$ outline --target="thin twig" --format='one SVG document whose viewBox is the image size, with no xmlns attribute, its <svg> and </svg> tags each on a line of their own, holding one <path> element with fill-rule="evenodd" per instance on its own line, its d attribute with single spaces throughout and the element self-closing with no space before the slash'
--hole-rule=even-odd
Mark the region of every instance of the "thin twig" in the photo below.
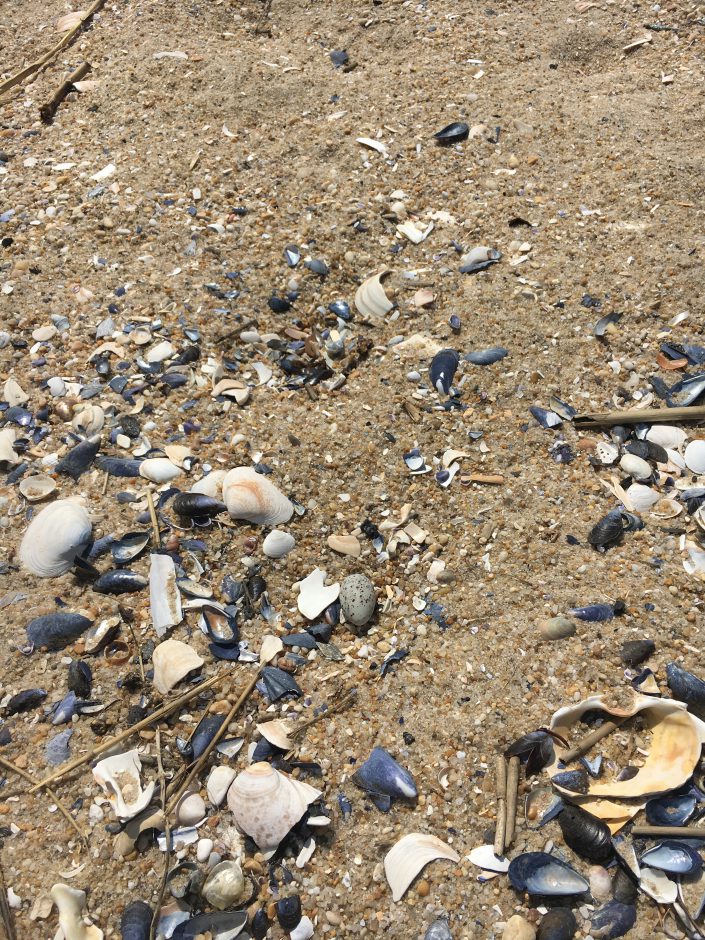
<svg viewBox="0 0 705 940">
<path fill-rule="evenodd" d="M 153 537 L 155 548 L 159 549 L 161 546 L 161 540 L 159 528 L 154 505 L 151 491 L 148 488 L 147 493 L 147 499 L 153 532 Z"/>
<path fill-rule="evenodd" d="M 315 724 L 340 711 L 348 707 L 355 699 L 357 695 L 357 689 L 353 688 L 326 709 L 315 716 L 307 720 L 297 724 L 289 734 L 289 738 L 294 738 Z"/>
<path fill-rule="evenodd" d="M 705 839 L 705 828 L 701 827 L 653 826 L 634 826 L 631 831 L 631 835 L 636 838 L 682 838 Z"/>
<path fill-rule="evenodd" d="M 49 101 L 40 107 L 40 114 L 41 120 L 45 123 L 51 123 L 59 106 L 70 92 L 73 88 L 75 83 L 83 79 L 92 67 L 89 62 L 84 62 L 76 68 L 60 86 Z"/>
<path fill-rule="evenodd" d="M 88 849 L 88 843 L 87 839 L 76 822 L 55 792 L 51 789 L 47 787 L 47 792 L 50 797 L 56 804 L 59 810 L 72 827 L 77 833 L 84 845 Z M 7 770 L 16 774 L 34 786 L 27 792 L 32 794 L 34 787 L 38 786 L 37 781 L 29 774 L 5 758 L 0 756 L 0 766 Z"/>
<path fill-rule="evenodd" d="M 517 755 L 510 758 L 508 765 L 506 790 L 507 804 L 506 817 L 505 850 L 512 844 L 515 832 L 518 792 L 518 788 L 520 769 L 520 759 Z"/>
<path fill-rule="evenodd" d="M 620 727 L 627 720 L 625 718 L 615 721 L 606 721 L 598 728 L 589 734 L 573 748 L 560 755 L 562 761 L 567 764 L 577 759 L 586 753 L 597 743 Z"/>
<path fill-rule="evenodd" d="M 28 792 L 32 793 L 47 787 L 52 783 L 60 779 L 73 770 L 92 760 L 100 754 L 111 749 L 134 734 L 167 716 L 207 689 L 221 681 L 226 674 L 224 670 L 209 679 L 195 686 L 172 701 L 167 703 L 145 718 L 116 735 L 91 749 L 88 753 L 69 762 L 32 787 Z"/>
<path fill-rule="evenodd" d="M 110 475 L 106 470 L 103 484 L 102 491 L 102 495 L 106 495 Z"/>
<path fill-rule="evenodd" d="M 705 420 L 705 406 L 699 405 L 668 408 L 617 410 L 605 413 L 596 413 L 576 416 L 573 423 L 575 427 L 583 429 L 592 427 L 661 422 L 674 423 L 681 421 L 694 421 Z"/>
<path fill-rule="evenodd" d="M 128 619 L 127 624 L 137 651 L 142 684 L 144 685 L 146 681 L 143 659 L 140 646 L 137 640 L 137 638 L 132 625 Z"/>
<path fill-rule="evenodd" d="M 150 940 L 154 940 L 160 916 L 160 911 L 165 893 L 169 870 L 171 843 L 171 836 L 169 818 L 166 812 L 167 790 L 167 783 L 163 765 L 160 732 L 157 728 L 156 735 L 157 760 L 159 776 L 161 783 L 161 795 L 162 807 L 165 823 L 165 835 L 166 845 L 164 870 L 158 900 L 154 912 L 150 928 Z"/>
<path fill-rule="evenodd" d="M 7 896 L 7 888 L 2 864 L 0 859 L 0 913 L 6 936 L 6 940 L 16 940 L 16 934 Z"/>
<path fill-rule="evenodd" d="M 499 756 L 496 760 L 496 772 L 495 776 L 496 784 L 496 822 L 494 844 L 493 849 L 495 856 L 502 857 L 504 853 L 506 830 L 506 765 L 504 756 Z"/>
</svg>

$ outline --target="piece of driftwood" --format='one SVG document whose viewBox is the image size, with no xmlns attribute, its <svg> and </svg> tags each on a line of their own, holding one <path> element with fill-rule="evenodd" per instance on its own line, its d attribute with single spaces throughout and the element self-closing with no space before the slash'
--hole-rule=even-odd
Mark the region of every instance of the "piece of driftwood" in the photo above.
<svg viewBox="0 0 705 940">
<path fill-rule="evenodd" d="M 0 96 L 41 69 L 50 62 L 65 48 L 73 41 L 91 19 L 105 4 L 106 0 L 95 0 L 79 22 L 64 34 L 59 42 L 39 58 L 22 69 L 10 76 L 0 84 Z"/>
<path fill-rule="evenodd" d="M 682 407 L 643 409 L 635 409 L 582 415 L 575 418 L 573 422 L 576 428 L 585 429 L 594 427 L 639 424 L 640 423 L 676 423 L 682 421 L 696 421 L 705 420 L 705 406 L 697 405 Z"/>
<path fill-rule="evenodd" d="M 84 78 L 87 73 L 91 70 L 91 63 L 84 62 L 76 68 L 60 86 L 50 100 L 45 104 L 40 107 L 40 116 L 43 123 L 51 123 L 59 106 L 73 88 L 74 84 Z"/>
</svg>

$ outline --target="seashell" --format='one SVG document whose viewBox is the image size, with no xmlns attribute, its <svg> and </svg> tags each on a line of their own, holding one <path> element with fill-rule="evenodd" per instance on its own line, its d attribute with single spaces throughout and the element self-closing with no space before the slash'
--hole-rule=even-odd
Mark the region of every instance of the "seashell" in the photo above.
<svg viewBox="0 0 705 940">
<path fill-rule="evenodd" d="M 72 426 L 75 431 L 85 437 L 93 436 L 102 430 L 105 422 L 105 414 L 103 410 L 100 406 L 87 404 L 83 406 L 74 415 L 72 422 Z"/>
<path fill-rule="evenodd" d="M 69 690 L 74 692 L 79 698 L 86 699 L 90 696 L 92 684 L 92 673 L 88 664 L 81 660 L 73 660 L 69 665 L 67 683 Z"/>
<path fill-rule="evenodd" d="M 601 441 L 596 444 L 594 453 L 596 458 L 602 465 L 606 466 L 611 465 L 616 462 L 619 456 L 619 451 L 617 447 L 610 443 Z"/>
<path fill-rule="evenodd" d="M 449 928 L 447 920 L 440 918 L 430 924 L 424 935 L 424 940 L 453 940 L 453 938 Z"/>
<path fill-rule="evenodd" d="M 537 940 L 572 940 L 578 929 L 577 921 L 570 908 L 558 907 L 547 911 L 542 918 L 537 933 Z"/>
<path fill-rule="evenodd" d="M 613 856 L 611 833 L 608 826 L 601 820 L 593 816 L 580 807 L 572 804 L 567 804 L 558 817 L 558 822 L 562 832 L 565 843 L 578 855 L 596 862 L 605 862 Z"/>
<path fill-rule="evenodd" d="M 640 858 L 640 863 L 651 868 L 655 868 L 668 873 L 681 875 L 694 874 L 702 868 L 702 860 L 697 851 L 684 842 L 678 842 L 674 840 L 666 840 L 647 850 Z"/>
<path fill-rule="evenodd" d="M 167 458 L 160 458 L 149 458 L 142 461 L 139 467 L 139 475 L 153 483 L 159 484 L 171 481 L 181 475 L 183 471 Z"/>
<path fill-rule="evenodd" d="M 56 490 L 57 486 L 56 482 L 52 477 L 42 474 L 36 474 L 31 476 L 23 478 L 19 483 L 18 488 L 21 494 L 30 502 L 37 502 L 46 498 Z"/>
<path fill-rule="evenodd" d="M 446 348 L 439 351 L 432 359 L 429 369 L 429 376 L 431 383 L 438 393 L 448 395 L 459 363 L 459 358 L 458 354 L 454 349 Z"/>
<path fill-rule="evenodd" d="M 667 683 L 674 699 L 685 704 L 689 712 L 705 722 L 705 682 L 693 674 L 681 668 L 676 663 L 672 662 L 667 665 L 666 670 Z"/>
<path fill-rule="evenodd" d="M 574 635 L 576 631 L 576 626 L 573 621 L 565 617 L 559 616 L 548 619 L 539 621 L 537 626 L 542 637 L 547 640 L 556 640 L 566 638 Z"/>
<path fill-rule="evenodd" d="M 3 393 L 3 400 L 7 402 L 10 407 L 21 405 L 29 401 L 29 397 L 23 390 L 17 381 L 11 375 L 5 382 Z"/>
<path fill-rule="evenodd" d="M 376 605 L 376 594 L 374 586 L 368 577 L 362 574 L 354 574 L 346 577 L 342 583 L 339 594 L 341 607 L 347 621 L 357 626 L 362 626 L 368 623 L 375 611 Z"/>
<path fill-rule="evenodd" d="M 165 340 L 147 351 L 145 358 L 148 363 L 160 363 L 174 356 L 177 350 L 169 341 Z"/>
<path fill-rule="evenodd" d="M 615 615 L 615 605 L 609 604 L 591 604 L 583 607 L 573 608 L 568 611 L 571 615 L 582 621 L 589 622 L 605 622 L 611 620 Z"/>
<path fill-rule="evenodd" d="M 520 915 L 516 914 L 510 917 L 506 923 L 502 933 L 502 940 L 535 940 L 536 934 L 536 930 L 532 924 Z"/>
<path fill-rule="evenodd" d="M 359 557 L 361 550 L 361 544 L 355 535 L 330 535 L 327 540 L 327 544 L 332 550 L 344 555 L 348 555 L 354 557 Z"/>
<path fill-rule="evenodd" d="M 204 820 L 207 814 L 205 803 L 199 794 L 190 792 L 185 794 L 179 801 L 175 808 L 176 821 L 178 825 L 189 827 L 198 825 Z"/>
<path fill-rule="evenodd" d="M 19 557 L 22 564 L 28 571 L 40 577 L 56 577 L 69 571 L 76 557 L 84 552 L 90 542 L 92 527 L 83 497 L 70 497 L 55 502 L 42 509 L 34 518 L 25 532 L 19 550 Z"/>
<path fill-rule="evenodd" d="M 76 481 L 90 468 L 98 453 L 101 441 L 100 434 L 82 441 L 72 448 L 56 465 L 54 469 L 58 473 L 67 475 Z"/>
<path fill-rule="evenodd" d="M 276 770 L 267 763 L 258 762 L 245 769 L 235 779 L 227 792 L 227 802 L 240 829 L 252 837 L 266 858 L 270 858 L 290 830 L 302 817 L 310 804 L 321 796 L 321 791 Z"/>
<path fill-rule="evenodd" d="M 280 530 L 275 529 L 270 532 L 264 540 L 262 547 L 264 553 L 267 557 L 275 559 L 281 558 L 288 554 L 294 547 L 296 543 L 294 537 L 288 533 Z"/>
<path fill-rule="evenodd" d="M 593 899 L 603 901 L 611 899 L 613 891 L 612 880 L 607 870 L 602 865 L 594 865 L 590 867 L 589 874 L 590 892 Z"/>
<path fill-rule="evenodd" d="M 611 900 L 593 913 L 590 923 L 590 935 L 595 938 L 606 938 L 610 940 L 624 936 L 635 925 L 637 917 L 636 907 L 632 905 L 626 905 L 615 900 Z"/>
<path fill-rule="evenodd" d="M 242 911 L 223 911 L 217 912 L 201 913 L 185 921 L 179 922 L 170 935 L 173 940 L 201 940 L 204 936 L 213 940 L 233 940 L 240 935 L 247 923 L 247 913 Z"/>
<path fill-rule="evenodd" d="M 289 932 L 295 929 L 302 917 L 302 909 L 301 900 L 299 895 L 295 895 L 283 898 L 276 902 L 275 907 L 278 921 L 283 930 Z"/>
<path fill-rule="evenodd" d="M 259 657 L 260 663 L 265 664 L 273 660 L 283 649 L 283 645 L 282 641 L 278 636 L 272 635 L 265 635 L 262 640 Z"/>
<path fill-rule="evenodd" d="M 681 795 L 667 794 L 650 800 L 646 803 L 645 810 L 646 819 L 649 825 L 660 826 L 685 826 L 692 817 L 698 804 L 697 798 L 692 791 Z"/>
<path fill-rule="evenodd" d="M 91 626 L 92 621 L 88 618 L 79 614 L 66 611 L 58 611 L 33 619 L 27 626 L 27 640 L 31 646 L 37 649 L 45 648 L 49 650 L 57 650 L 62 649 L 82 635 Z"/>
<path fill-rule="evenodd" d="M 632 667 L 637 667 L 652 655 L 655 651 L 656 647 L 654 642 L 649 639 L 625 641 L 620 650 L 620 659 L 626 665 Z"/>
<path fill-rule="evenodd" d="M 72 888 L 66 884 L 56 883 L 51 889 L 50 893 L 58 911 L 59 927 L 63 935 L 64 940 L 103 940 L 104 932 L 94 925 L 86 925 L 83 915 L 86 901 L 86 895 L 84 891 Z"/>
<path fill-rule="evenodd" d="M 226 505 L 218 499 L 199 493 L 188 492 L 178 494 L 173 501 L 173 508 L 175 513 L 180 516 L 191 519 L 195 519 L 214 516 L 226 511 Z"/>
<path fill-rule="evenodd" d="M 683 566 L 688 574 L 701 580 L 705 580 L 705 551 L 700 544 L 689 540 L 685 540 L 682 546 L 683 556 Z M 694 517 L 695 520 L 702 529 L 702 509 L 698 509 Z"/>
<path fill-rule="evenodd" d="M 598 549 L 604 549 L 616 543 L 621 537 L 624 531 L 624 527 L 622 517 L 622 513 L 620 509 L 613 509 L 598 521 L 593 527 L 588 535 L 588 543 Z"/>
<path fill-rule="evenodd" d="M 170 444 L 163 447 L 166 457 L 174 464 L 183 469 L 188 469 L 192 458 L 192 453 L 189 447 L 181 444 Z"/>
<path fill-rule="evenodd" d="M 635 512 L 647 511 L 657 503 L 661 498 L 660 494 L 651 488 L 640 483 L 632 483 L 625 492 L 628 499 Z"/>
<path fill-rule="evenodd" d="M 567 791 L 570 795 L 587 793 L 589 782 L 587 773 L 585 767 L 574 770 L 564 770 L 556 773 L 552 779 L 554 786 L 559 790 Z"/>
<path fill-rule="evenodd" d="M 436 139 L 439 145 L 448 146 L 461 142 L 467 139 L 469 134 L 469 126 L 464 122 L 454 122 L 447 125 L 432 136 Z"/>
<path fill-rule="evenodd" d="M 397 234 L 406 238 L 414 244 L 419 244 L 425 240 L 434 228 L 433 221 L 425 228 L 410 220 L 408 220 L 396 226 Z"/>
<path fill-rule="evenodd" d="M 94 778 L 104 791 L 118 818 L 123 822 L 138 815 L 149 805 L 155 786 L 153 780 L 142 790 L 140 776 L 141 766 L 138 751 L 136 749 L 100 760 L 93 769 Z"/>
<path fill-rule="evenodd" d="M 340 592 L 340 585 L 336 583 L 332 585 L 325 586 L 326 572 L 316 567 L 305 579 L 298 583 L 299 593 L 297 603 L 299 611 L 309 620 L 313 620 L 317 617 L 331 604 L 337 600 Z"/>
<path fill-rule="evenodd" d="M 236 776 L 236 771 L 232 768 L 224 765 L 213 767 L 210 773 L 206 785 L 206 790 L 209 800 L 215 807 L 219 807 L 222 803 L 226 796 L 229 788 Z"/>
<path fill-rule="evenodd" d="M 375 747 L 370 756 L 358 769 L 352 776 L 353 782 L 368 793 L 377 807 L 384 812 L 389 811 L 393 799 L 415 800 L 418 794 L 412 775 L 396 761 L 387 751 L 380 747 Z"/>
<path fill-rule="evenodd" d="M 558 414 L 553 411 L 545 409 L 539 406 L 531 406 L 529 410 L 532 415 L 544 429 L 550 429 L 559 426 L 563 423 L 563 419 Z"/>
<path fill-rule="evenodd" d="M 215 499 L 220 499 L 222 496 L 222 487 L 223 481 L 229 472 L 223 469 L 218 469 L 211 472 L 194 483 L 190 490 L 191 493 L 200 493 Z"/>
<path fill-rule="evenodd" d="M 677 887 L 674 881 L 671 880 L 666 873 L 660 870 L 646 867 L 640 874 L 639 881 L 639 888 L 645 893 L 656 901 L 661 904 L 671 904 L 677 899 Z"/>
<path fill-rule="evenodd" d="M 148 531 L 137 531 L 127 533 L 110 545 L 111 554 L 114 560 L 121 564 L 127 563 L 137 558 L 148 545 L 152 534 Z"/>
<path fill-rule="evenodd" d="M 120 920 L 121 940 L 149 940 L 153 912 L 151 908 L 145 901 L 135 900 L 125 907 Z"/>
<path fill-rule="evenodd" d="M 675 426 L 663 425 L 657 425 L 650 427 L 644 438 L 666 449 L 672 449 L 677 450 L 684 444 L 687 439 L 687 434 L 683 429 Z"/>
<path fill-rule="evenodd" d="M 270 702 L 275 702 L 281 699 L 292 695 L 298 697 L 302 695 L 302 691 L 290 673 L 275 667 L 268 666 L 261 669 L 261 677 L 258 686 L 262 688 Z"/>
<path fill-rule="evenodd" d="M 42 689 L 37 688 L 35 689 L 26 689 L 12 696 L 7 703 L 5 707 L 5 715 L 8 716 L 28 711 L 37 706 L 46 698 L 48 693 Z"/>
<path fill-rule="evenodd" d="M 594 330 L 594 335 L 600 338 L 604 337 L 608 333 L 616 332 L 610 328 L 617 324 L 621 319 L 623 314 L 615 312 L 611 312 L 599 319 L 595 325 Z"/>
<path fill-rule="evenodd" d="M 224 910 L 233 906 L 241 899 L 245 891 L 245 881 L 241 866 L 235 860 L 227 860 L 216 865 L 210 872 L 203 886 L 201 893 L 208 903 L 219 910 Z"/>
<path fill-rule="evenodd" d="M 501 259 L 502 255 L 500 251 L 486 246 L 479 246 L 472 249 L 461 257 L 459 269 L 460 273 L 466 273 L 473 274 L 484 270 Z"/>
<path fill-rule="evenodd" d="M 95 626 L 89 629 L 84 636 L 83 640 L 84 644 L 84 649 L 87 654 L 92 654 L 96 653 L 105 647 L 114 639 L 118 632 L 121 622 L 120 616 L 114 616 L 102 620 Z"/>
<path fill-rule="evenodd" d="M 384 868 L 386 877 L 392 891 L 393 901 L 397 902 L 402 898 L 413 881 L 429 862 L 439 859 L 446 859 L 456 863 L 460 861 L 458 854 L 448 845 L 433 835 L 421 833 L 411 833 L 402 837 L 390 850 L 384 858 Z"/>
<path fill-rule="evenodd" d="M 384 270 L 378 274 L 371 277 L 362 282 L 355 293 L 354 302 L 357 309 L 362 315 L 369 318 L 378 319 L 384 317 L 394 306 L 387 296 L 382 285 L 381 280 L 388 272 Z"/>
<path fill-rule="evenodd" d="M 665 498 L 660 500 L 651 508 L 651 514 L 660 518 L 667 519 L 671 519 L 676 517 L 681 514 L 683 510 L 683 505 L 672 499 Z"/>
<path fill-rule="evenodd" d="M 487 349 L 481 350 L 471 352 L 465 355 L 464 359 L 472 364 L 481 366 L 490 365 L 502 360 L 509 354 L 509 350 L 503 347 L 495 347 Z"/>
<path fill-rule="evenodd" d="M 254 524 L 274 526 L 288 522 L 293 513 L 294 507 L 286 496 L 262 474 L 257 473 L 252 467 L 238 467 L 228 472 L 222 484 L 223 500 L 232 518 L 248 521 Z"/>
<path fill-rule="evenodd" d="M 150 559 L 150 573 L 149 577 L 150 595 L 150 606 L 152 623 L 156 632 L 159 637 L 163 636 L 170 627 L 177 625 L 182 621 L 183 617 L 180 594 L 176 583 L 176 571 L 173 559 L 168 555 L 153 552 Z"/>
<path fill-rule="evenodd" d="M 187 644 L 175 639 L 168 639 L 159 644 L 154 650 L 152 658 L 154 669 L 154 685 L 162 695 L 166 694 L 179 682 L 191 672 L 201 667 L 204 662 L 194 649 Z"/>
<path fill-rule="evenodd" d="M 701 474 L 705 473 L 705 440 L 694 440 L 689 443 L 686 448 L 683 456 L 685 464 L 690 471 L 697 474 Z"/>
<path fill-rule="evenodd" d="M 537 830 L 556 817 L 562 811 L 564 804 L 560 796 L 550 787 L 537 787 L 529 792 L 525 799 L 525 819 L 527 827 L 532 830 Z"/>
<path fill-rule="evenodd" d="M 486 871 L 501 873 L 507 873 L 510 863 L 508 859 L 503 856 L 495 856 L 493 845 L 488 844 L 474 848 L 467 857 L 470 862 L 475 865 Z"/>
<path fill-rule="evenodd" d="M 645 460 L 633 454 L 625 453 L 620 460 L 620 466 L 622 470 L 634 479 L 638 481 L 648 480 L 652 474 L 652 468 Z"/>
<path fill-rule="evenodd" d="M 6 467 L 15 466 L 21 462 L 21 458 L 15 451 L 13 445 L 16 439 L 16 433 L 14 429 L 10 428 L 0 429 L 0 465 Z"/>
<path fill-rule="evenodd" d="M 93 590 L 99 593 L 117 595 L 136 592 L 145 589 L 149 582 L 145 577 L 127 569 L 113 569 L 102 574 L 92 585 Z"/>
<path fill-rule="evenodd" d="M 137 478 L 140 474 L 140 468 L 143 461 L 135 459 L 130 459 L 119 457 L 102 456 L 98 458 L 96 465 L 98 469 L 102 470 L 112 476 L 127 478 Z"/>
<path fill-rule="evenodd" d="M 527 852 L 518 856 L 509 864 L 508 875 L 511 885 L 518 891 L 525 891 L 531 895 L 550 896 L 568 896 L 585 893 L 588 889 L 590 884 L 570 866 L 559 859 L 545 852 Z"/>
<path fill-rule="evenodd" d="M 289 736 L 293 729 L 291 722 L 279 719 L 274 720 L 256 725 L 257 729 L 264 738 L 272 745 L 284 751 L 289 751 L 293 749 L 295 745 Z"/>
</svg>

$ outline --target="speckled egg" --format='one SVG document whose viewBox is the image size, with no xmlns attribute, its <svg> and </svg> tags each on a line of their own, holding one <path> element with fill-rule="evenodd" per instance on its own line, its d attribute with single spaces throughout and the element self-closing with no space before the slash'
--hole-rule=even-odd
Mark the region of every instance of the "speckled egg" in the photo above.
<svg viewBox="0 0 705 940">
<path fill-rule="evenodd" d="M 341 586 L 339 598 L 344 615 L 347 621 L 357 626 L 363 626 L 369 621 L 374 612 L 376 604 L 376 596 L 373 583 L 364 574 L 354 574 L 345 578 Z"/>
</svg>

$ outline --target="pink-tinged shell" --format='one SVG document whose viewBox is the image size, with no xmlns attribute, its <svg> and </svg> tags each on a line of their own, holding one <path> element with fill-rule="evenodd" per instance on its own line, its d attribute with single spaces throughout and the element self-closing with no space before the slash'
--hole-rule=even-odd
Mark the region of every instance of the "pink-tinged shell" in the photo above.
<svg viewBox="0 0 705 940">
<path fill-rule="evenodd" d="M 287 522 L 293 514 L 293 505 L 281 491 L 263 475 L 258 473 L 252 467 L 238 467 L 228 472 L 223 481 L 223 500 L 232 518 L 248 521 L 255 524 L 274 526 Z"/>
</svg>

